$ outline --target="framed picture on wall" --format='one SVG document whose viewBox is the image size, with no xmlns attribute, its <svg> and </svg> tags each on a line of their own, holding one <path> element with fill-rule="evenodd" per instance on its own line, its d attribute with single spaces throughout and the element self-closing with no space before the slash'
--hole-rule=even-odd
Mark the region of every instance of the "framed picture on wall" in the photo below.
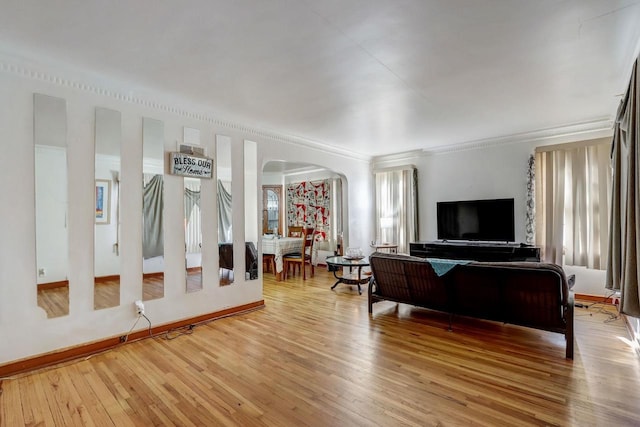
<svg viewBox="0 0 640 427">
<path fill-rule="evenodd" d="M 111 198 L 110 187 L 111 182 L 108 180 L 96 180 L 95 187 L 95 224 L 110 224 L 110 196 Z"/>
</svg>

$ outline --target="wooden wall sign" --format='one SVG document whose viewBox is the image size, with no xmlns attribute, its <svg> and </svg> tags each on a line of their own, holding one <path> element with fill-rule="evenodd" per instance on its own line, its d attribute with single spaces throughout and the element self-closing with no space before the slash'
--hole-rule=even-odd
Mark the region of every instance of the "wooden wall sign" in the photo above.
<svg viewBox="0 0 640 427">
<path fill-rule="evenodd" d="M 204 178 L 211 179 L 213 170 L 213 159 L 211 158 L 198 156 L 177 152 L 170 152 L 170 173 L 175 175 L 198 178 Z"/>
</svg>

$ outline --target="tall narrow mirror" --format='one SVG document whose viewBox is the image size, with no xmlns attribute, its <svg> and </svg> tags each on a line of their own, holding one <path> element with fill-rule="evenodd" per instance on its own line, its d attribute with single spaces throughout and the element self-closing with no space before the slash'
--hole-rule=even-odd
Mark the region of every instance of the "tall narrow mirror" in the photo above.
<svg viewBox="0 0 640 427">
<path fill-rule="evenodd" d="M 64 99 L 38 94 L 34 94 L 34 138 L 36 249 L 38 305 L 45 310 L 49 318 L 62 316 L 69 314 L 68 247 L 68 224 L 67 141 L 67 118 L 66 103 Z"/>
<path fill-rule="evenodd" d="M 120 225 L 119 210 L 121 147 L 122 136 L 120 112 L 104 108 L 96 108 L 95 113 L 95 219 L 94 242 L 94 309 L 100 309 L 117 306 L 120 302 L 120 283 L 119 230 Z"/>
<path fill-rule="evenodd" d="M 143 250 L 143 300 L 162 298 L 164 294 L 164 167 L 164 123 L 158 120 L 147 118 L 143 118 L 143 125 Z"/>
<path fill-rule="evenodd" d="M 194 178 L 184 178 L 184 202 L 185 252 L 186 286 L 186 292 L 194 292 L 202 289 L 202 273 L 201 269 L 202 263 L 201 251 L 202 245 L 202 241 L 200 199 L 201 192 L 200 179 Z"/>
<path fill-rule="evenodd" d="M 187 177 L 183 177 L 184 211 L 185 261 L 186 292 L 193 292 L 202 290 L 203 286 L 202 277 L 202 235 L 201 212 L 201 181 L 199 178 Z M 185 127 L 183 129 L 183 138 L 184 144 L 179 144 L 179 151 L 191 155 L 202 156 L 206 154 L 206 148 L 200 145 L 200 130 L 196 128 Z"/>
<path fill-rule="evenodd" d="M 258 278 L 258 255 L 257 251 L 259 227 L 258 220 L 258 189 L 257 166 L 257 146 L 256 142 L 246 140 L 244 143 L 244 188 L 245 204 L 244 208 L 245 226 L 245 278 L 249 280 L 254 280 Z"/>
<path fill-rule="evenodd" d="M 227 136 L 220 135 L 216 135 L 216 150 L 217 192 L 218 226 L 219 266 L 219 273 L 220 285 L 227 285 L 233 283 L 234 279 L 233 242 L 232 217 L 232 200 L 231 187 L 232 173 L 231 138 Z"/>
</svg>

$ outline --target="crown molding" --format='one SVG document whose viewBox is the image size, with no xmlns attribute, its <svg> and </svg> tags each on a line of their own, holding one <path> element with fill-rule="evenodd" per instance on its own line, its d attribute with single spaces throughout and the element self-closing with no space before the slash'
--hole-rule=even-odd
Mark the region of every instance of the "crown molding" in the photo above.
<svg viewBox="0 0 640 427">
<path fill-rule="evenodd" d="M 445 145 L 427 149 L 415 150 L 393 154 L 373 157 L 371 161 L 372 169 L 411 163 L 417 158 L 436 155 L 445 154 L 512 144 L 517 144 L 537 142 L 541 145 L 557 144 L 577 141 L 583 139 L 590 139 L 613 136 L 613 118 L 607 117 L 585 122 L 545 129 L 465 142 L 451 145 Z"/>
<path fill-rule="evenodd" d="M 403 152 L 386 155 L 376 156 L 371 159 L 372 163 L 387 162 L 399 162 L 414 159 L 414 158 L 423 154 L 425 150 L 413 150 L 409 151 Z"/>
<path fill-rule="evenodd" d="M 583 138 L 588 134 L 587 139 L 592 139 L 591 135 L 604 136 L 608 133 L 612 135 L 613 129 L 613 120 L 610 116 L 590 121 L 550 128 L 478 140 L 466 142 L 449 146 L 436 147 L 425 151 L 425 155 L 436 154 L 442 154 L 497 146 L 511 144 L 519 144 L 533 142 L 538 142 L 544 145 L 566 141 L 573 141 Z"/>
<path fill-rule="evenodd" d="M 84 83 L 70 78 L 62 77 L 56 73 L 37 70 L 31 65 L 20 64 L 18 58 L 11 57 L 0 51 L 0 73 L 5 73 L 28 79 L 39 81 L 58 86 L 114 99 L 118 101 L 163 112 L 206 123 L 232 131 L 244 133 L 249 137 L 259 137 L 267 140 L 300 146 L 319 151 L 332 154 L 352 160 L 359 160 L 368 163 L 372 157 L 333 145 L 298 136 L 284 134 L 271 130 L 257 128 L 217 117 L 209 113 L 196 112 L 177 105 L 172 105 L 166 102 L 152 100 L 145 97 L 126 94 L 117 89 L 110 89 L 94 84 Z M 162 98 L 162 93 L 151 90 Z"/>
</svg>

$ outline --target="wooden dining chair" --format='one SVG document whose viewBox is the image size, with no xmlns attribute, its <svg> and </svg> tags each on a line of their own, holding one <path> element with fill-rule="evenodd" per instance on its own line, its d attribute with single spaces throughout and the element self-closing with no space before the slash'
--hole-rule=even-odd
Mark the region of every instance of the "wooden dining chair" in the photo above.
<svg viewBox="0 0 640 427">
<path fill-rule="evenodd" d="M 288 229 L 288 237 L 303 237 L 304 227 L 302 226 L 289 226 Z"/>
<path fill-rule="evenodd" d="M 275 255 L 273 254 L 264 254 L 263 252 L 262 256 L 263 262 L 263 272 L 271 272 L 276 273 L 275 266 Z"/>
<path fill-rule="evenodd" d="M 310 265 L 311 269 L 311 277 L 314 277 L 314 267 L 312 262 L 313 246 L 315 239 L 315 228 L 311 227 L 304 227 L 302 231 L 303 243 L 302 251 L 299 253 L 291 253 L 283 256 L 284 268 L 283 270 L 285 281 L 288 276 L 290 268 L 293 268 L 293 274 L 295 277 L 296 266 L 299 272 L 302 268 L 303 280 L 306 280 L 306 264 Z"/>
</svg>

